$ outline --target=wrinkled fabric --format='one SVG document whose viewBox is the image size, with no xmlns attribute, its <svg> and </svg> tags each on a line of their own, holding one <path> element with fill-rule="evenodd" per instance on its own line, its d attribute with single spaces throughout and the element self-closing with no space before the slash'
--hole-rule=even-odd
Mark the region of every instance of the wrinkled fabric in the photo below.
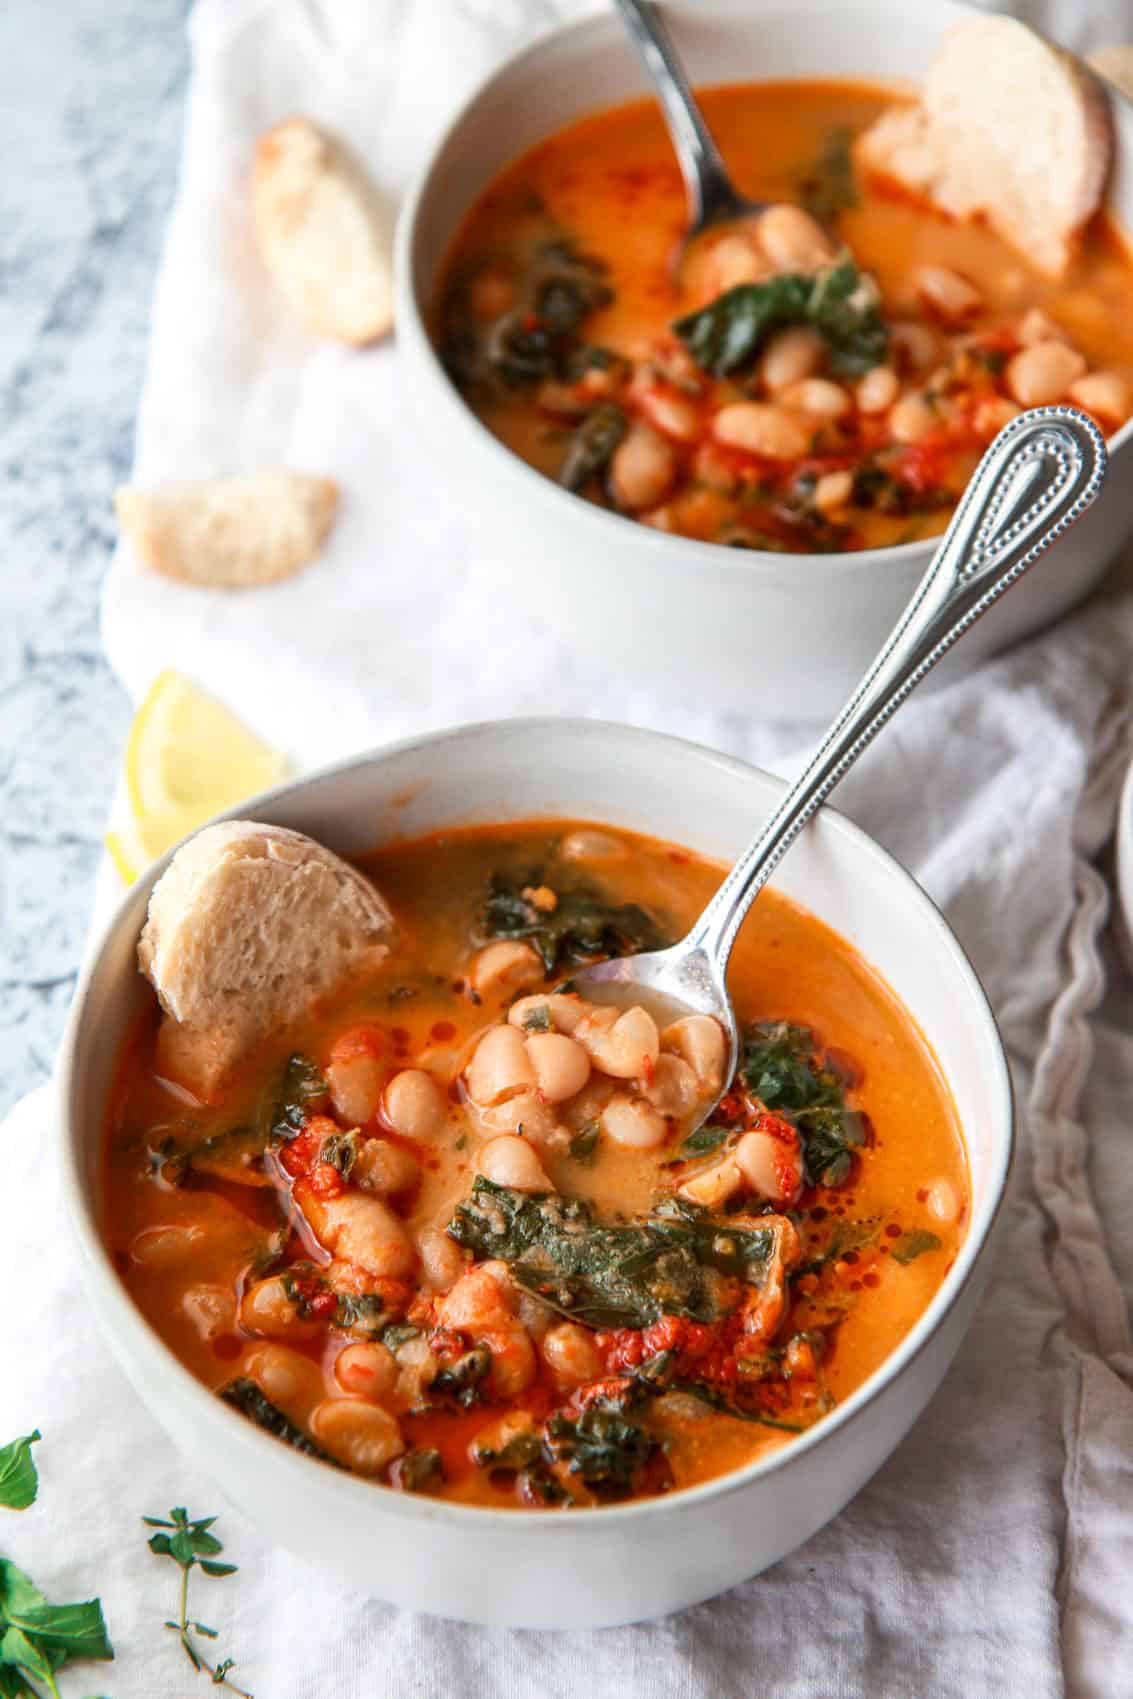
<svg viewBox="0 0 1133 1699">
<path fill-rule="evenodd" d="M 0 1285 L 22 1297 L 0 1316 L 0 1438 L 40 1426 L 41 1504 L 0 1529 L 0 1543 L 56 1598 L 101 1594 L 120 1659 L 69 1691 L 110 1691 L 121 1699 L 195 1690 L 182 1654 L 159 1623 L 173 1606 L 177 1574 L 146 1553 L 139 1516 L 185 1502 L 196 1516 L 217 1511 L 237 1577 L 196 1583 L 195 1604 L 258 1699 L 338 1699 L 468 1693 L 487 1699 L 633 1694 L 669 1699 L 756 1693 L 771 1699 L 1112 1699 L 1128 1694 L 1133 1617 L 1133 1353 L 1126 1293 L 1133 1278 L 1133 1181 L 1128 1149 L 1133 1060 L 1128 981 L 1106 939 L 1110 886 L 1103 852 L 1133 740 L 1133 592 L 1114 583 L 1102 601 L 971 678 L 909 704 L 844 784 L 838 803 L 912 869 L 945 911 L 984 981 L 1002 1026 L 1020 1104 L 1020 1142 L 998 1263 L 986 1300 L 939 1394 L 897 1453 L 839 1518 L 770 1572 L 716 1600 L 657 1623 L 591 1634 L 512 1633 L 430 1621 L 325 1584 L 297 1558 L 272 1548 L 181 1459 L 117 1372 L 87 1313 L 50 1158 L 54 1106 L 46 1092 L 24 1101 L 0 1132 Z M 532 710 L 595 713 L 676 731 L 787 772 L 813 731 L 753 722 L 627 688 L 567 654 L 550 634 L 509 609 L 509 671 L 482 666 L 476 568 L 424 444 L 406 445 L 393 348 L 358 353 L 309 344 L 274 304 L 252 252 L 242 205 L 248 152 L 260 128 L 301 109 L 350 134 L 395 192 L 483 69 L 544 24 L 582 8 L 564 0 L 203 0 L 192 21 L 195 60 L 181 185 L 156 296 L 149 372 L 139 420 L 137 474 L 143 480 L 288 461 L 336 473 L 347 497 L 326 557 L 272 596 L 270 629 L 255 599 L 193 594 L 143 574 L 123 552 L 106 586 L 105 633 L 110 656 L 136 698 L 159 665 L 181 665 L 304 765 L 456 720 Z M 1064 2 L 1049 18 L 1076 47 L 1122 33 L 1103 13 Z"/>
</svg>

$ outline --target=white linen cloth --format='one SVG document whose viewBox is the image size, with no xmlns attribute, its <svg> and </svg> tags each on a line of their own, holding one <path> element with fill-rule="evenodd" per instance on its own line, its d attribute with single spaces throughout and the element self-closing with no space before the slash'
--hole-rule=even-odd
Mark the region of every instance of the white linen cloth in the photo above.
<svg viewBox="0 0 1133 1699">
<path fill-rule="evenodd" d="M 240 1574 L 195 1584 L 194 1611 L 221 1630 L 220 1648 L 259 1699 L 342 1699 L 466 1693 L 490 1699 L 620 1694 L 669 1699 L 754 1693 L 785 1699 L 1124 1699 L 1133 1685 L 1133 1343 L 1122 1285 L 1133 1277 L 1133 1177 L 1124 1155 L 1133 1046 L 1112 999 L 1100 1021 L 1107 888 L 1091 861 L 1109 835 L 1119 776 L 1132 744 L 1133 595 L 1112 588 L 1108 600 L 944 693 L 912 702 L 846 784 L 839 801 L 917 874 L 947 912 L 989 990 L 1013 1062 L 1023 1125 L 1004 1239 L 994 1285 L 942 1390 L 894 1458 L 835 1522 L 765 1575 L 717 1600 L 659 1623 L 593 1634 L 515 1634 L 427 1620 L 331 1587 L 227 1510 L 218 1529 Z M 463 92 L 494 59 L 542 24 L 579 8 L 563 0 L 202 0 L 192 18 L 194 62 L 181 186 L 157 291 L 149 372 L 139 420 L 137 477 L 154 479 L 284 462 L 334 473 L 344 485 L 343 515 L 326 556 L 292 584 L 241 599 L 190 592 L 145 576 L 121 553 L 108 580 L 104 629 L 110 656 L 136 698 L 160 665 L 179 665 L 303 764 L 458 719 L 521 711 L 596 712 L 683 732 L 765 763 L 782 760 L 806 735 L 631 692 L 564 654 L 551 635 L 511 611 L 510 677 L 479 661 L 476 571 L 425 444 L 405 444 L 393 349 L 358 354 L 311 344 L 285 321 L 258 269 L 245 226 L 244 175 L 255 134 L 290 111 L 305 110 L 346 132 L 395 191 Z M 66 1679 L 65 1693 L 106 1691 L 121 1699 L 205 1691 L 160 1623 L 172 1607 L 176 1572 L 148 1555 L 138 1517 L 184 1502 L 196 1516 L 223 1508 L 207 1478 L 190 1470 L 130 1391 L 89 1323 L 50 1160 L 51 1097 L 43 1091 L 19 1106 L 0 1135 L 0 1440 L 39 1425 L 43 1496 L 33 1511 L 0 1520 L 0 1545 L 56 1599 L 102 1594 L 119 1663 Z M 1066 40 L 1082 47 L 1080 11 L 1068 3 Z"/>
</svg>

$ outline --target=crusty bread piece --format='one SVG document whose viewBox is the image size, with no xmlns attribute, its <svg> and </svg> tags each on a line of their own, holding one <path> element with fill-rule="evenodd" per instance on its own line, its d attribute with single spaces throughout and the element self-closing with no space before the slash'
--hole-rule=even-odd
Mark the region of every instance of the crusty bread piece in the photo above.
<svg viewBox="0 0 1133 1699">
<path fill-rule="evenodd" d="M 919 105 L 887 112 L 859 138 L 854 151 L 857 165 L 864 173 L 888 178 L 960 219 L 980 215 L 1048 277 L 1061 278 L 1072 260 L 1078 232 L 1100 203 L 1111 154 L 1109 111 L 1103 90 L 1074 57 L 1057 49 L 1024 24 L 1002 15 L 959 23 L 946 34 L 926 76 Z"/>
<path fill-rule="evenodd" d="M 1126 99 L 1133 100 L 1133 44 L 1115 44 L 1100 48 L 1088 55 L 1087 62 L 1093 70 L 1113 84 Z"/>
<path fill-rule="evenodd" d="M 208 1098 L 238 1058 L 271 1032 L 290 1025 L 316 999 L 378 964 L 386 953 L 393 919 L 379 892 L 356 869 L 304 834 L 273 826 L 238 820 L 205 827 L 179 850 L 153 890 L 138 947 L 139 966 L 155 987 L 164 1015 L 158 1046 L 160 1066 L 199 1097 Z"/>
<path fill-rule="evenodd" d="M 210 588 L 243 589 L 275 583 L 294 575 L 317 555 L 330 529 L 336 510 L 339 489 L 333 480 L 280 469 L 222 479 L 166 483 L 150 488 L 123 485 L 115 495 L 118 522 L 142 561 L 153 570 L 181 582 Z"/>
<path fill-rule="evenodd" d="M 393 323 L 392 212 L 358 160 L 341 141 L 306 117 L 294 117 L 275 126 L 258 140 L 252 171 L 252 215 L 258 246 L 272 276 L 297 317 L 312 333 L 360 346 L 387 334 Z"/>
</svg>

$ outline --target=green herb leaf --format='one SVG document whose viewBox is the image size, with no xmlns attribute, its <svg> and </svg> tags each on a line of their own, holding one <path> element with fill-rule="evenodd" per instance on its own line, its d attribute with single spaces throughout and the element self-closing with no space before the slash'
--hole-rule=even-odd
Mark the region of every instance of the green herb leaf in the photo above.
<svg viewBox="0 0 1133 1699">
<path fill-rule="evenodd" d="M 21 1511 L 35 1502 L 38 1490 L 38 1476 L 31 1450 L 32 1445 L 42 1439 L 38 1428 L 28 1435 L 17 1439 L 0 1448 L 0 1506 Z"/>
<path fill-rule="evenodd" d="M 549 1008 L 544 1005 L 530 1010 L 523 1020 L 523 1029 L 528 1032 L 549 1032 L 552 1026 Z"/>
<path fill-rule="evenodd" d="M 443 1484 L 445 1477 L 440 1451 L 434 1448 L 421 1448 L 408 1451 L 397 1463 L 395 1476 L 396 1484 L 404 1490 L 412 1492 L 428 1492 Z"/>
<path fill-rule="evenodd" d="M 783 1116 L 798 1128 L 808 1184 L 831 1186 L 843 1184 L 851 1172 L 854 1153 L 868 1141 L 868 1123 L 863 1115 L 845 1108 L 843 1083 L 838 1074 L 819 1059 L 813 1034 L 806 1028 L 784 1022 L 759 1024 L 745 1036 L 740 1072 L 748 1091 L 768 1109 Z"/>
<path fill-rule="evenodd" d="M 247 1377 L 238 1377 L 221 1389 L 218 1395 L 224 1401 L 255 1424 L 303 1454 L 327 1462 L 334 1460 L 266 1397 L 256 1383 Z"/>
<path fill-rule="evenodd" d="M 628 427 L 626 415 L 617 403 L 606 401 L 594 407 L 572 433 L 558 475 L 558 482 L 566 489 L 577 492 L 583 489 L 592 478 L 604 471 L 624 437 Z"/>
<path fill-rule="evenodd" d="M 266 1115 L 266 1137 L 272 1144 L 290 1140 L 302 1129 L 309 1115 L 325 1101 L 328 1091 L 326 1080 L 312 1062 L 296 1052 L 288 1059 L 277 1093 Z"/>
<path fill-rule="evenodd" d="M 903 1265 L 907 1265 L 924 1253 L 941 1249 L 942 1241 L 938 1235 L 926 1229 L 913 1229 L 892 1244 L 891 1253 L 896 1261 Z"/>
<path fill-rule="evenodd" d="M 210 1531 L 217 1520 L 215 1516 L 192 1519 L 183 1505 L 170 1510 L 168 1520 L 152 1517 L 142 1517 L 145 1526 L 172 1531 L 153 1534 L 147 1543 L 153 1555 L 170 1557 L 182 1571 L 179 1599 L 179 1618 L 165 1621 L 165 1626 L 177 1635 L 180 1644 L 194 1670 L 207 1673 L 213 1685 L 225 1687 L 241 1699 L 253 1699 L 249 1693 L 227 1678 L 235 1665 L 233 1659 L 227 1658 L 213 1664 L 195 1643 L 193 1636 L 198 1634 L 215 1640 L 218 1631 L 188 1615 L 189 1578 L 192 1570 L 197 1567 L 208 1577 L 223 1578 L 236 1572 L 237 1565 L 215 1561 L 223 1547 L 221 1541 Z"/>
<path fill-rule="evenodd" d="M 571 1140 L 568 1148 L 570 1157 L 581 1165 L 587 1166 L 592 1165 L 596 1157 L 601 1133 L 601 1126 L 599 1120 L 591 1120 Z"/>
<path fill-rule="evenodd" d="M 681 1157 L 692 1157 L 707 1154 L 718 1149 L 731 1135 L 732 1129 L 718 1124 L 706 1123 L 697 1129 L 684 1140 L 680 1148 Z"/>
<path fill-rule="evenodd" d="M 737 285 L 703 308 L 675 322 L 673 328 L 701 368 L 721 377 L 750 364 L 773 331 L 791 324 L 811 324 L 830 344 L 832 368 L 842 375 L 860 375 L 882 361 L 888 345 L 888 332 L 879 310 L 876 286 L 847 258 L 813 275 L 786 273 L 758 283 Z"/>
<path fill-rule="evenodd" d="M 560 1409 L 551 1416 L 544 1426 L 544 1444 L 551 1462 L 565 1465 L 569 1472 L 576 1474 L 590 1487 L 600 1491 L 628 1489 L 658 1446 L 659 1441 L 643 1427 L 617 1410 L 595 1405 L 572 1417 Z"/>
<path fill-rule="evenodd" d="M 478 1256 L 505 1260 L 516 1283 L 567 1317 L 594 1328 L 648 1327 L 663 1314 L 686 1316 L 699 1321 L 713 1321 L 740 1302 L 742 1283 L 761 1283 L 775 1243 L 775 1230 L 716 1218 L 684 1200 L 667 1197 L 653 1214 L 630 1223 L 600 1224 L 583 1200 L 530 1196 L 499 1186 L 478 1175 L 471 1196 L 459 1206 L 447 1231 Z"/>
<path fill-rule="evenodd" d="M 849 125 L 835 125 L 826 133 L 817 157 L 800 182 L 800 200 L 804 208 L 821 223 L 829 224 L 843 211 L 855 207 L 859 200 L 854 174 L 852 154 L 853 131 Z"/>
<path fill-rule="evenodd" d="M 662 947 L 669 940 L 657 919 L 637 904 L 612 905 L 596 889 L 584 883 L 567 890 L 558 889 L 558 901 L 554 911 L 543 911 L 522 894 L 524 889 L 542 884 L 542 875 L 537 871 L 512 881 L 500 875 L 493 876 L 476 922 L 475 941 L 479 946 L 498 938 L 528 939 L 538 951 L 548 974 L 560 967 L 572 966 L 601 957 L 619 956 Z"/>
</svg>

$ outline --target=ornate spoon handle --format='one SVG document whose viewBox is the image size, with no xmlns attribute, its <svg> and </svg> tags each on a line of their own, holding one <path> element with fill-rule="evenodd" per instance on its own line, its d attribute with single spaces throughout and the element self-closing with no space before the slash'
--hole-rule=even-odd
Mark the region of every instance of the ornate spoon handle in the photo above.
<svg viewBox="0 0 1133 1699">
<path fill-rule="evenodd" d="M 1104 440 L 1091 419 L 1069 407 L 1046 407 L 1019 415 L 993 441 L 971 480 L 935 556 L 901 620 L 802 776 L 729 874 L 681 948 L 703 950 L 722 981 L 735 936 L 751 904 L 795 838 L 871 740 L 947 650 L 993 604 L 1083 512 L 1099 491 L 1107 461 Z"/>
</svg>

